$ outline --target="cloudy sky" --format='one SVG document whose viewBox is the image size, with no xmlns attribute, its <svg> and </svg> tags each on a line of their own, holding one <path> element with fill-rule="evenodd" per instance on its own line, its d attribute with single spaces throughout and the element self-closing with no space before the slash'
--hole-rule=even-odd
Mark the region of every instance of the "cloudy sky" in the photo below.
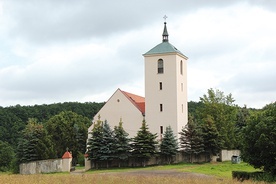
<svg viewBox="0 0 276 184">
<path fill-rule="evenodd" d="M 93 101 L 100 102 L 105 101 L 114 93 L 117 88 L 133 93 L 144 96 L 144 59 L 142 55 L 153 47 L 161 42 L 163 27 L 163 16 L 168 15 L 167 23 L 170 42 L 189 58 L 188 63 L 188 100 L 198 101 L 209 88 L 219 89 L 226 94 L 232 93 L 237 105 L 241 106 L 245 104 L 249 107 L 260 108 L 267 104 L 275 101 L 276 95 L 276 0 L 231 0 L 226 1 L 218 0 L 153 0 L 149 1 L 143 0 L 98 1 L 90 0 L 0 0 L 0 106 L 45 104 L 74 101 L 83 102 Z"/>
</svg>

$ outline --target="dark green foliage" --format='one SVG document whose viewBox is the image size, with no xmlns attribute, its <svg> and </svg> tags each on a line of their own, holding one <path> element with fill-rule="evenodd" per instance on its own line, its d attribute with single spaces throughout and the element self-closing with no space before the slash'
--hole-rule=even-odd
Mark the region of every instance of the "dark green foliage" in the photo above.
<svg viewBox="0 0 276 184">
<path fill-rule="evenodd" d="M 120 166 L 122 161 L 124 161 L 128 159 L 130 153 L 129 152 L 131 148 L 130 145 L 130 140 L 128 137 L 129 134 L 123 129 L 123 123 L 120 119 L 119 125 L 114 127 L 114 154 L 115 158 L 119 160 L 119 168 Z"/>
<path fill-rule="evenodd" d="M 253 172 L 237 171 L 232 171 L 232 178 L 237 180 L 240 181 L 248 180 L 259 181 L 272 182 L 276 182 L 276 176 L 269 173 L 261 172 Z"/>
<path fill-rule="evenodd" d="M 208 161 L 210 161 L 212 156 L 218 154 L 221 148 L 221 144 L 219 134 L 213 120 L 212 116 L 207 115 L 207 116 L 204 120 L 203 118 L 203 123 L 201 127 L 202 129 L 202 134 L 203 138 L 204 148 L 206 155 Z"/>
<path fill-rule="evenodd" d="M 173 156 L 175 156 L 177 152 L 178 148 L 178 144 L 177 139 L 174 135 L 173 131 L 171 127 L 172 126 L 168 126 L 165 131 L 164 134 L 164 136 L 160 145 L 160 153 L 161 157 L 163 157 L 167 162 L 169 164 L 171 163 Z"/>
<path fill-rule="evenodd" d="M 243 136 L 244 138 L 242 154 L 242 158 L 247 162 L 252 165 L 256 168 L 261 168 L 265 171 L 270 173 L 276 176 L 276 117 L 276 101 L 264 107 L 262 112 L 255 115 L 251 119 L 247 126 L 245 127 Z"/>
<path fill-rule="evenodd" d="M 0 172 L 6 171 L 10 170 L 11 166 L 11 161 L 13 160 L 14 156 L 14 151 L 12 147 L 7 143 L 0 140 Z"/>
<path fill-rule="evenodd" d="M 29 119 L 27 126 L 25 128 L 22 133 L 22 137 L 19 142 L 18 147 L 17 156 L 19 163 L 21 163 L 38 160 L 42 160 L 51 158 L 55 158 L 52 143 L 44 127 L 41 123 L 37 123 L 36 119 Z"/>
<path fill-rule="evenodd" d="M 180 138 L 180 147 L 182 148 L 183 152 L 189 154 L 190 156 L 190 162 L 194 163 L 193 162 L 193 159 L 194 155 L 197 159 L 197 157 L 200 153 L 204 152 L 204 148 L 203 139 L 202 133 L 200 128 L 196 123 L 191 115 L 189 115 L 188 122 L 187 124 L 182 130 L 179 134 L 181 135 Z"/>
<path fill-rule="evenodd" d="M 250 110 L 245 106 L 241 108 L 239 106 L 237 114 L 237 119 L 235 127 L 235 133 L 237 142 L 236 146 L 238 149 L 242 149 L 243 130 L 247 125 L 250 119 Z"/>
<path fill-rule="evenodd" d="M 100 161 L 106 162 L 106 166 L 108 169 L 109 165 L 109 162 L 113 160 L 114 159 L 115 147 L 115 141 L 113 132 L 110 127 L 106 119 L 103 125 L 103 129 L 101 144 L 102 144 L 100 148 Z"/>
<path fill-rule="evenodd" d="M 97 163 L 99 162 L 101 157 L 101 153 L 100 150 L 102 146 L 103 132 L 103 123 L 100 119 L 100 116 L 99 118 L 96 123 L 95 123 L 93 128 L 91 132 L 89 132 L 90 136 L 89 140 L 88 138 L 87 146 L 88 150 L 87 152 L 89 160 L 91 160 L 95 165 L 97 169 L 98 167 Z"/>
<path fill-rule="evenodd" d="M 146 163 L 152 155 L 153 156 L 156 152 L 156 147 L 155 147 L 157 143 L 156 139 L 157 135 L 156 134 L 152 134 L 148 129 L 148 126 L 144 120 L 140 129 L 137 133 L 137 135 L 133 138 L 132 149 L 132 156 L 136 159 L 141 162 L 144 167 Z"/>
<path fill-rule="evenodd" d="M 204 104 L 203 105 L 199 110 L 200 114 L 200 118 L 199 120 L 200 122 L 205 118 L 208 116 L 212 116 L 213 119 L 216 127 L 219 133 L 222 145 L 222 148 L 227 149 L 233 149 L 237 148 L 238 144 L 237 145 L 238 140 L 236 139 L 235 130 L 236 121 L 237 113 L 237 106 L 233 104 L 234 100 L 231 94 L 225 96 L 224 93 L 218 90 L 214 90 L 211 88 L 212 89 L 208 89 L 208 94 L 200 98 L 200 102 Z"/>
<path fill-rule="evenodd" d="M 16 149 L 17 144 L 19 136 L 20 138 L 20 134 L 19 132 L 23 130 L 25 126 L 25 122 L 24 122 L 19 118 L 12 113 L 3 108 L 0 108 L 0 140 L 1 140 L 8 143 L 10 145 L 15 149 Z"/>
<path fill-rule="evenodd" d="M 91 121 L 87 118 L 70 111 L 64 111 L 54 116 L 48 120 L 45 124 L 45 128 L 47 129 L 48 133 L 50 136 L 53 143 L 57 158 L 61 158 L 68 147 L 70 151 L 71 151 L 73 155 L 74 161 L 75 163 L 77 161 L 78 153 L 80 152 L 84 154 L 86 150 L 87 131 L 87 127 L 86 125 Z"/>
</svg>

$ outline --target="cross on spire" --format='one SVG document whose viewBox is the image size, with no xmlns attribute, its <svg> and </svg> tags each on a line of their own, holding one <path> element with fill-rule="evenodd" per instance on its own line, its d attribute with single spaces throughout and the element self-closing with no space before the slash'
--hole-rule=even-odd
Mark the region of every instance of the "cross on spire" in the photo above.
<svg viewBox="0 0 276 184">
<path fill-rule="evenodd" d="M 164 17 L 163 16 L 165 23 L 167 18 L 168 18 L 165 14 Z"/>
<path fill-rule="evenodd" d="M 168 35 L 169 37 L 166 25 L 166 19 L 168 18 L 166 15 L 163 17 L 165 21 L 164 24 L 164 28 L 162 36 L 163 37 L 162 41 L 164 42 L 168 42 Z"/>
</svg>

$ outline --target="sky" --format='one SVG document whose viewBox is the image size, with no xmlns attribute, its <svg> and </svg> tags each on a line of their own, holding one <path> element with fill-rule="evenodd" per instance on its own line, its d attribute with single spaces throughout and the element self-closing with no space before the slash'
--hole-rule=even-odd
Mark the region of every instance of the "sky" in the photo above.
<svg viewBox="0 0 276 184">
<path fill-rule="evenodd" d="M 231 93 L 237 105 L 255 108 L 261 108 L 267 104 L 274 102 L 276 98 L 276 0 L 233 0 L 229 1 L 215 0 L 153 0 L 149 1 L 143 0 L 138 1 L 130 0 L 111 1 L 103 0 L 99 1 L 93 0 L 0 0 L 0 106 L 47 104 L 67 102 L 100 102 L 107 101 L 112 94 L 119 88 L 125 91 L 139 95 L 144 96 L 144 61 L 143 54 L 161 42 L 164 23 L 163 16 L 167 16 L 167 25 L 170 43 L 189 58 L 187 71 L 188 81 L 188 101 L 198 101 L 211 88 L 223 91 L 226 96 Z"/>
</svg>

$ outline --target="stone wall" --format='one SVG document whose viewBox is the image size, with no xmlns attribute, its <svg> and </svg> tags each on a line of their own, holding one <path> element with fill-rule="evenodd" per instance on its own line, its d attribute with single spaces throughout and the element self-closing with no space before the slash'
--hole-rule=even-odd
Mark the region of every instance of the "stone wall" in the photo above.
<svg viewBox="0 0 276 184">
<path fill-rule="evenodd" d="M 240 156 L 240 150 L 221 150 L 219 158 L 220 158 L 220 161 L 231 161 L 232 156 Z"/>
<path fill-rule="evenodd" d="M 33 174 L 46 173 L 57 172 L 61 172 L 63 171 L 62 164 L 62 159 L 50 159 L 48 160 L 44 160 L 36 161 L 25 163 L 20 164 L 20 174 Z"/>
<path fill-rule="evenodd" d="M 186 154 L 182 152 L 178 152 L 172 159 L 171 163 L 190 162 L 197 163 L 201 163 L 211 161 L 211 158 L 206 158 L 205 154 L 201 154 L 197 156 L 193 156 L 191 159 L 190 155 Z M 106 168 L 107 165 L 106 162 L 98 162 L 97 165 L 86 158 L 85 161 L 85 170 L 88 170 L 92 168 Z M 121 163 L 120 164 L 121 167 L 139 167 L 143 166 L 143 163 L 142 162 L 138 162 L 134 159 L 131 159 L 131 158 Z M 165 161 L 159 157 L 154 157 L 156 156 L 152 157 L 151 157 L 149 161 L 147 162 L 146 163 L 147 166 L 152 165 L 158 165 L 167 164 L 169 163 Z M 113 161 L 109 163 L 109 167 L 118 167 L 119 165 L 118 161 L 117 160 L 113 160 Z"/>
</svg>

